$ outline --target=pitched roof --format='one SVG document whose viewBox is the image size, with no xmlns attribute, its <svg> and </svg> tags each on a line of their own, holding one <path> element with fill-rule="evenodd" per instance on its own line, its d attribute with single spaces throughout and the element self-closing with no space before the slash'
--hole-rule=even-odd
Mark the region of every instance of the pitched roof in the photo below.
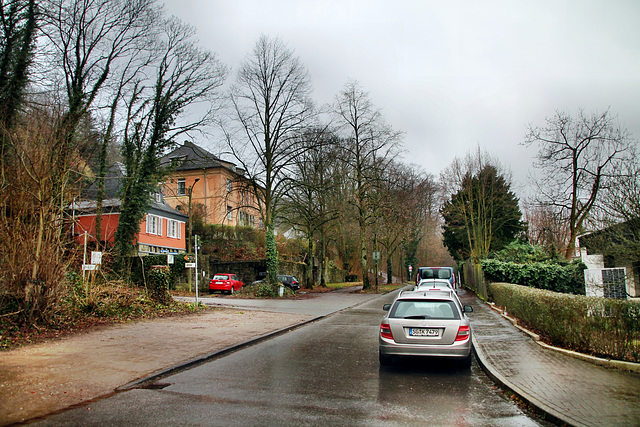
<svg viewBox="0 0 640 427">
<path fill-rule="evenodd" d="M 205 169 L 223 167 L 235 173 L 242 174 L 235 164 L 222 160 L 213 154 L 205 150 L 189 141 L 185 141 L 184 144 L 161 158 L 161 165 L 164 167 L 171 167 L 172 170 L 181 171 L 199 169 Z"/>
<path fill-rule="evenodd" d="M 118 197 L 123 178 L 125 174 L 124 164 L 117 162 L 108 169 L 105 175 L 105 199 L 114 199 Z M 85 199 L 96 200 L 98 191 L 98 181 L 97 179 L 82 193 L 82 198 Z"/>
<path fill-rule="evenodd" d="M 115 212 L 119 211 L 122 203 L 119 195 L 125 173 L 124 164 L 117 162 L 106 171 L 105 178 L 105 199 L 102 206 L 108 211 Z M 82 199 L 73 203 L 71 208 L 89 213 L 95 211 L 97 204 L 97 178 L 96 181 L 83 192 Z M 148 212 L 160 213 L 171 218 L 183 220 L 189 216 L 169 206 L 163 199 L 158 200 L 154 198 Z"/>
</svg>

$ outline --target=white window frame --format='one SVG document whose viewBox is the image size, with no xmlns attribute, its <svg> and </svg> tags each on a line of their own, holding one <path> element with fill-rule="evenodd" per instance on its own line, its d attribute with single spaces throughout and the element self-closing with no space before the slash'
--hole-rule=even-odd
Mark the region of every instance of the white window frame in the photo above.
<svg viewBox="0 0 640 427">
<path fill-rule="evenodd" d="M 186 179 L 184 178 L 178 178 L 177 181 L 177 186 L 176 193 L 178 196 L 182 196 L 186 195 Z M 182 184 L 182 188 L 181 190 L 181 186 Z"/>
<path fill-rule="evenodd" d="M 148 214 L 146 220 L 146 230 L 147 234 L 150 234 L 162 236 L 162 223 L 163 225 L 162 217 L 156 216 L 157 215 Z"/>
<path fill-rule="evenodd" d="M 171 219 L 167 219 L 167 237 L 171 238 L 180 239 L 181 237 L 181 222 L 176 220 Z"/>
</svg>

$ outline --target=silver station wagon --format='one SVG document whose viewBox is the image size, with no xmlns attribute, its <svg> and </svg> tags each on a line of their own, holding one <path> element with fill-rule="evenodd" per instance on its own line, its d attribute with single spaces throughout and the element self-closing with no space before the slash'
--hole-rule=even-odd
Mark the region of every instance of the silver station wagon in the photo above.
<svg viewBox="0 0 640 427">
<path fill-rule="evenodd" d="M 384 366 L 391 364 L 395 356 L 422 356 L 455 359 L 461 367 L 467 368 L 471 366 L 472 350 L 470 323 L 465 313 L 474 311 L 471 306 L 461 306 L 453 290 L 443 290 L 406 291 L 401 293 L 393 304 L 387 304 L 383 307 L 388 313 L 381 322 L 379 340 L 379 356 L 380 364 Z"/>
</svg>

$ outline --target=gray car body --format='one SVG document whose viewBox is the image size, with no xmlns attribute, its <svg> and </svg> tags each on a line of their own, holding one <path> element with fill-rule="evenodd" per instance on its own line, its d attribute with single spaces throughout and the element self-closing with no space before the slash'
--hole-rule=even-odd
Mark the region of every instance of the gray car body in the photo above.
<svg viewBox="0 0 640 427">
<path fill-rule="evenodd" d="M 385 365 L 391 363 L 391 359 L 396 356 L 421 356 L 456 359 L 465 367 L 469 366 L 471 362 L 472 338 L 470 324 L 465 312 L 473 311 L 470 306 L 461 306 L 453 290 L 436 290 L 434 291 L 414 291 L 402 292 L 392 304 L 384 307 L 389 310 L 382 321 L 381 325 L 388 324 L 394 339 L 384 337 L 382 333 L 379 334 L 379 346 L 380 364 Z M 398 305 L 409 301 L 418 302 L 451 302 L 450 307 L 455 307 L 455 318 L 406 318 L 395 314 Z M 437 336 L 411 336 L 410 331 L 413 328 L 436 329 L 440 331 Z M 460 326 L 469 327 L 468 338 L 460 341 L 455 340 Z"/>
</svg>

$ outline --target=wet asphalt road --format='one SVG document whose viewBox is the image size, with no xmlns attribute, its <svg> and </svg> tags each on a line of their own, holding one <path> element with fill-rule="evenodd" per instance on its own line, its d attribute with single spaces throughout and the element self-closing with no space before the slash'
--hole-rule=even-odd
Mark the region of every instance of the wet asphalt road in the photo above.
<svg viewBox="0 0 640 427">
<path fill-rule="evenodd" d="M 378 362 L 377 339 L 382 304 L 393 301 L 392 294 L 341 312 L 309 325 L 158 381 L 152 388 L 130 390 L 48 418 L 37 424 L 46 425 L 273 425 L 281 426 L 322 425 L 378 426 L 413 425 L 463 426 L 470 425 L 515 426 L 547 425 L 525 413 L 501 393 L 474 363 L 471 370 L 461 370 L 447 362 L 429 362 L 414 359 L 398 361 L 390 368 L 380 368 Z"/>
</svg>

